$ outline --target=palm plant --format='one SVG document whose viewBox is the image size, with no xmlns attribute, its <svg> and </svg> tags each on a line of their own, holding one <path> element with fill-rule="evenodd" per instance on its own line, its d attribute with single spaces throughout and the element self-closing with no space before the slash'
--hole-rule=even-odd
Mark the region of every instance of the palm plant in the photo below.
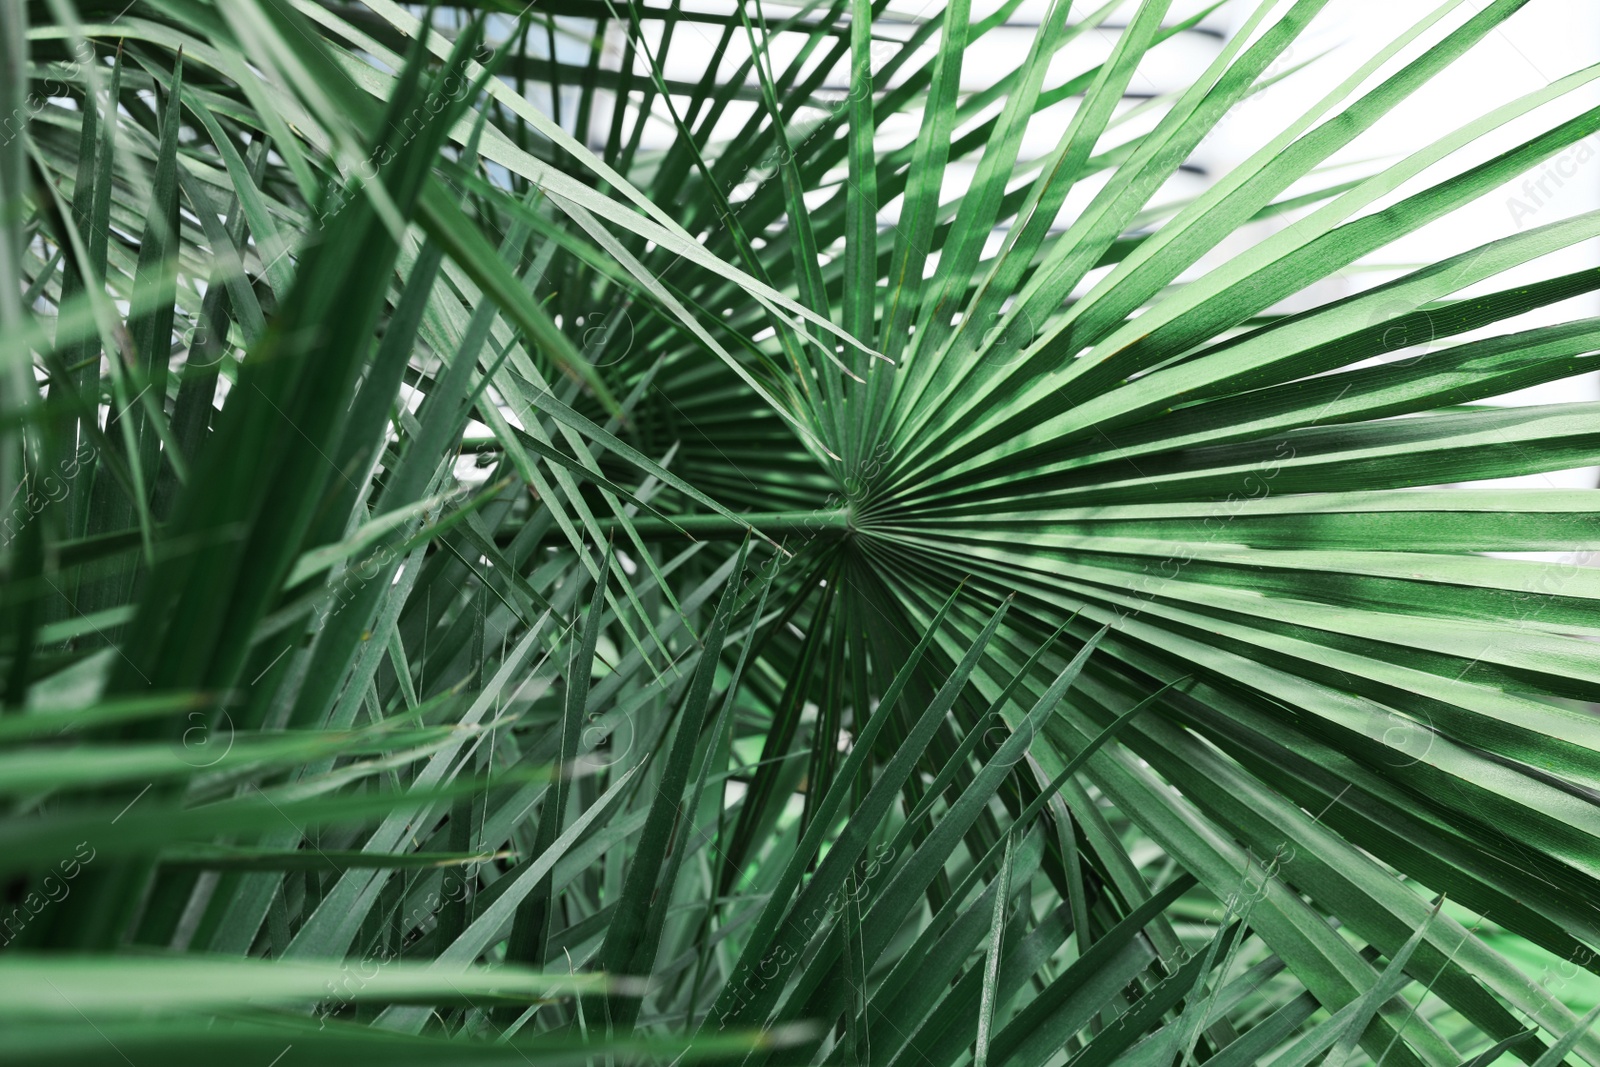
<svg viewBox="0 0 1600 1067">
<path fill-rule="evenodd" d="M 0 1010 L 6 1063 L 675 1061 L 911 1064 L 1600 1063 L 1592 987 L 1600 943 L 1594 575 L 1574 565 L 1491 555 L 1595 548 L 1592 492 L 1447 487 L 1600 461 L 1593 404 L 1497 409 L 1478 401 L 1594 368 L 1596 319 L 1504 332 L 1515 316 L 1600 288 L 1595 269 L 1494 289 L 1497 275 L 1600 235 L 1600 214 L 1535 226 L 1353 296 L 1282 315 L 1281 301 L 1505 184 L 1600 130 L 1598 108 L 1441 179 L 1411 180 L 1600 77 L 1580 70 L 1351 182 L 1322 176 L 1321 164 L 1529 2 L 1443 3 L 1267 146 L 1191 202 L 1153 208 L 1154 196 L 1226 115 L 1275 76 L 1272 66 L 1329 0 L 1260 1 L 1191 88 L 1147 105 L 1141 133 L 1120 126 L 1123 91 L 1156 46 L 1188 27 L 1163 0 L 1049 5 L 1026 55 L 987 90 L 963 91 L 963 58 L 1021 2 L 905 14 L 881 0 L 715 9 L 588 0 L 408 7 L 385 0 L 35 0 L 3 6 L 0 177 L 4 536 Z M 1018 163 L 1031 118 L 1070 100 L 1071 123 L 1042 162 Z M 1254 221 L 1278 214 L 1294 224 L 1202 270 L 1201 257 Z M 1110 55 L 1058 78 L 1070 44 L 1120 19 Z M 698 78 L 668 77 L 682 48 L 714 56 Z M 964 192 L 945 190 L 958 161 L 976 164 Z"/>
</svg>

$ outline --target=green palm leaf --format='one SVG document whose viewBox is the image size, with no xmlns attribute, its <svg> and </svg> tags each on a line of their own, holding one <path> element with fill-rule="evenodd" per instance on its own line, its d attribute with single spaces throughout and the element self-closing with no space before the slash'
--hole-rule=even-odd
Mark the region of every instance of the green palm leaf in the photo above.
<svg viewBox="0 0 1600 1067">
<path fill-rule="evenodd" d="M 1127 96 L 1218 10 L 1157 0 L 1052 1 L 999 71 L 1023 4 L 611 4 L 37 0 L 0 16 L 0 331 L 0 554 L 2 988 L 5 1062 L 594 1062 L 1108 1064 L 1600 1062 L 1600 896 L 1595 581 L 1572 555 L 1596 549 L 1594 491 L 1473 486 L 1600 463 L 1594 404 L 1486 405 L 1514 390 L 1594 372 L 1598 323 L 1561 307 L 1600 288 L 1600 271 L 1548 265 L 1600 236 L 1600 212 L 1551 219 L 1327 302 L 1313 288 L 1594 138 L 1600 109 L 1574 112 L 1600 65 L 1572 72 L 1352 177 L 1329 162 L 1531 2 L 1441 3 L 1199 196 L 1163 192 L 1226 118 L 1272 84 L 1334 0 L 1247 3 L 1188 84 L 1128 107 Z"/>
</svg>

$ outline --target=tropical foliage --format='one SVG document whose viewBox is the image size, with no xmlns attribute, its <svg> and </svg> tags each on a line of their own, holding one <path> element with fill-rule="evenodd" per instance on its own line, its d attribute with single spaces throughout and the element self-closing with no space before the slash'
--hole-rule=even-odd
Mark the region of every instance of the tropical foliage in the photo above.
<svg viewBox="0 0 1600 1067">
<path fill-rule="evenodd" d="M 1600 235 L 1600 213 L 1546 221 L 1332 303 L 1283 301 L 1536 168 L 1600 130 L 1597 108 L 1490 155 L 1473 149 L 1600 77 L 1583 69 L 1352 178 L 1322 165 L 1528 2 L 1447 0 L 1248 160 L 1185 203 L 1156 198 L 1209 134 L 1256 91 L 1328 0 L 1240 0 L 1243 23 L 1189 89 L 1127 109 L 1124 91 L 1155 48 L 1198 22 L 1161 0 L 1051 1 L 1015 66 L 973 91 L 963 62 L 1022 2 L 909 11 L 880 0 L 734 5 L 486 0 L 424 9 L 387 0 L 20 0 L 0 5 L 0 311 L 3 521 L 0 1054 L 6 1064 L 680 1062 L 975 1065 L 1600 1063 L 1593 974 L 1600 974 L 1600 725 L 1594 717 L 1597 572 L 1546 555 L 1597 547 L 1595 493 L 1459 485 L 1600 462 L 1595 404 L 1494 408 L 1485 399 L 1593 369 L 1600 319 L 1526 328 L 1511 319 L 1600 288 L 1600 270 L 1497 285 L 1501 274 Z M 1071 119 L 1042 160 L 1019 155 L 1034 116 L 1065 103 Z M 1120 25 L 1107 54 L 1074 46 Z M 680 53 L 713 58 L 686 78 Z"/>
</svg>

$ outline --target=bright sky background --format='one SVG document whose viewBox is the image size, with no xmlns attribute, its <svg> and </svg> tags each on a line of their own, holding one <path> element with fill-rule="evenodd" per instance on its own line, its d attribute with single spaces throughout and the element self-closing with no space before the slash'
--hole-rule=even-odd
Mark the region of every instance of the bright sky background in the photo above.
<svg viewBox="0 0 1600 1067">
<path fill-rule="evenodd" d="M 1589 0 L 1535 0 L 1335 158 L 1352 163 L 1399 158 L 1502 105 L 1600 61 L 1600 5 Z M 1438 6 L 1436 0 L 1331 0 L 1311 31 L 1294 45 L 1288 67 L 1327 52 L 1309 66 L 1248 102 L 1202 149 L 1202 162 L 1224 169 L 1246 157 L 1380 49 Z M 1488 241 L 1600 208 L 1600 138 L 1590 138 L 1529 176 L 1532 186 L 1517 181 L 1398 241 L 1370 258 L 1372 268 L 1436 261 Z M 1523 141 L 1600 103 L 1600 79 L 1512 122 L 1478 147 L 1456 154 L 1374 207 L 1380 207 Z M 1600 242 L 1592 241 L 1502 275 L 1475 289 L 1485 291 L 1600 264 Z M 1521 391 L 1504 402 L 1545 403 L 1600 399 L 1600 376 L 1588 375 Z M 1496 333 L 1600 314 L 1600 295 L 1592 294 L 1495 325 L 1484 334 Z M 1487 0 L 1469 0 L 1383 70 L 1389 70 L 1486 6 Z M 1316 291 L 1317 298 L 1333 298 L 1397 276 L 1401 271 L 1351 272 Z M 1595 469 L 1506 480 L 1528 486 L 1596 486 Z M 1235 2 L 1224 22 L 1231 30 L 1244 21 L 1246 6 Z"/>
<path fill-rule="evenodd" d="M 1592 0 L 1534 0 L 1332 159 L 1330 170 L 1295 188 L 1291 193 L 1371 173 L 1493 110 L 1600 61 L 1600 4 Z M 1488 0 L 1329 0 L 1324 11 L 1270 71 L 1291 74 L 1235 107 L 1156 201 L 1187 200 L 1259 149 L 1370 58 L 1442 6 L 1449 12 L 1363 84 L 1368 90 L 1488 5 Z M 1496 238 L 1600 208 L 1600 136 L 1565 152 L 1529 177 L 1534 184 L 1513 183 L 1392 244 L 1278 308 L 1287 311 L 1347 295 Z M 1101 148 L 1154 125 L 1160 97 L 1186 89 L 1257 9 L 1258 0 L 1231 0 L 1201 25 L 1155 48 L 1134 77 L 1120 116 Z M 1600 79 L 1509 123 L 1471 147 L 1452 155 L 1365 210 L 1378 210 L 1600 103 Z M 1007 24 L 972 44 L 963 67 L 963 90 L 978 91 L 1021 64 L 1050 0 L 1024 0 Z M 1058 55 L 1045 86 L 1055 85 L 1106 57 L 1138 3 L 1126 0 L 1096 29 L 1086 32 Z M 665 58 L 666 77 L 697 82 L 713 54 L 718 28 L 681 22 Z M 1482 283 L 1476 291 L 1490 290 L 1600 264 L 1600 242 L 1591 241 Z M 1024 143 L 1022 163 L 1046 155 L 1055 147 L 1079 100 L 1070 100 L 1035 117 Z M 1493 334 L 1600 314 L 1600 295 L 1593 294 L 1495 325 L 1483 333 Z M 1600 399 L 1600 374 L 1521 391 L 1503 402 L 1530 403 Z M 911 20 L 935 14 L 945 0 L 892 0 L 890 10 L 901 18 L 875 25 L 875 33 L 904 36 Z M 1240 232 L 1187 276 L 1191 277 L 1295 220 L 1289 215 Z M 1595 487 L 1599 471 L 1589 469 L 1509 480 L 1512 485 Z M 919 117 L 914 113 L 884 121 L 878 141 L 885 149 L 915 137 Z M 1070 221 L 1110 176 L 1084 180 L 1063 207 L 1061 221 Z M 971 159 L 951 163 L 943 194 L 947 199 L 963 190 L 977 162 Z M 675 135 L 659 106 L 642 147 L 665 148 Z M 756 104 L 735 102 L 716 134 L 734 137 Z M 1179 22 L 1207 6 L 1202 0 L 1172 0 L 1168 23 Z M 770 46 L 779 63 L 803 42 L 800 35 L 777 35 Z M 737 34 L 722 63 L 728 72 L 749 54 L 743 34 Z M 613 22 L 607 50 L 610 66 L 621 62 L 623 26 Z M 730 0 L 683 0 L 684 10 L 733 11 Z M 1077 0 L 1070 10 L 1074 22 L 1102 9 L 1108 0 Z M 842 62 L 827 78 L 824 88 L 843 93 L 849 73 Z M 771 26 L 795 8 L 770 2 L 761 6 Z M 974 20 L 994 12 L 1001 0 L 972 0 Z M 650 50 L 659 49 L 660 22 L 645 23 Z M 897 221 L 899 204 L 888 203 L 879 214 L 886 227 Z M 1266 0 L 1270 19 L 1289 8 L 1293 0 Z M 610 116 L 596 114 L 597 128 L 604 130 Z"/>
</svg>

